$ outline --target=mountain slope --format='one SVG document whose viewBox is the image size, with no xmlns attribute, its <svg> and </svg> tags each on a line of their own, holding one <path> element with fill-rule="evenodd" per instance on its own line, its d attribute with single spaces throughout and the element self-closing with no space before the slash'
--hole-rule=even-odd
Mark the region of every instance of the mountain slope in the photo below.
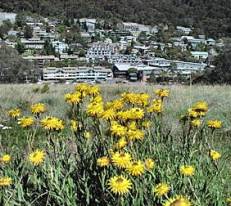
<svg viewBox="0 0 231 206">
<path fill-rule="evenodd" d="M 199 28 L 207 34 L 213 36 L 231 36 L 231 0 L 0 0 L 0 8 L 2 8 L 6 11 L 29 11 L 43 15 L 77 17 L 97 17 L 109 19 L 112 18 L 117 18 L 126 21 L 133 21 L 147 24 L 170 23 L 174 25 L 187 25 Z"/>
</svg>

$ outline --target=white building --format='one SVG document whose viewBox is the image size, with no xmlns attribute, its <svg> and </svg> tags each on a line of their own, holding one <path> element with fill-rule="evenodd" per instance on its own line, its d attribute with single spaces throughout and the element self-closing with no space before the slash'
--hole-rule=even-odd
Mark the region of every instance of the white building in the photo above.
<svg viewBox="0 0 231 206">
<path fill-rule="evenodd" d="M 111 69 L 107 69 L 103 67 L 67 67 L 59 68 L 53 67 L 43 68 L 43 79 L 46 81 L 68 80 L 84 81 L 95 80 L 109 80 L 113 78 L 113 75 Z"/>
<path fill-rule="evenodd" d="M 56 52 L 61 54 L 66 52 L 69 48 L 68 44 L 65 43 L 60 41 L 52 41 L 52 45 L 55 49 L 55 53 Z"/>
<path fill-rule="evenodd" d="M 11 22 L 11 23 L 15 23 L 16 17 L 16 13 L 1 12 L 0 13 L 0 25 L 1 25 L 3 21 L 8 20 L 12 21 Z"/>
<path fill-rule="evenodd" d="M 88 50 L 86 56 L 89 62 L 90 61 L 101 60 L 110 59 L 112 55 L 117 53 L 117 45 L 115 44 L 109 44 L 102 42 L 96 42 L 98 43 L 93 43 L 91 47 Z"/>
<path fill-rule="evenodd" d="M 40 40 L 39 38 L 32 38 L 30 39 L 22 39 L 21 42 L 22 43 L 24 44 L 26 49 L 43 49 L 45 42 L 44 40 Z"/>
<path fill-rule="evenodd" d="M 155 58 L 146 62 L 149 64 L 147 65 L 152 66 L 157 68 L 161 68 L 163 71 L 167 71 L 171 69 L 174 69 L 176 73 L 177 72 L 183 74 L 189 74 L 200 71 L 204 70 L 206 68 L 207 64 L 201 63 L 187 62 L 175 60 L 170 60 L 162 58 Z M 175 68 L 171 68 L 173 67 L 174 64 L 175 66 Z"/>
<path fill-rule="evenodd" d="M 191 54 L 194 58 L 200 60 L 204 60 L 208 58 L 208 52 L 196 51 L 192 51 Z"/>
<path fill-rule="evenodd" d="M 114 64 L 119 63 L 134 64 L 142 63 L 142 60 L 138 57 L 135 55 L 127 55 L 119 54 L 115 54 L 114 56 L 113 54 L 109 60 L 108 59 L 109 63 Z"/>
<path fill-rule="evenodd" d="M 119 24 L 118 25 L 119 29 L 123 31 L 128 31 L 132 33 L 133 35 L 138 36 L 141 32 L 154 33 L 158 33 L 158 27 L 156 26 L 153 27 L 149 25 L 145 25 L 131 22 L 124 22 Z"/>
<path fill-rule="evenodd" d="M 38 68 L 42 68 L 48 63 L 52 63 L 50 62 L 58 61 L 58 58 L 54 57 L 56 56 L 50 55 L 42 55 L 38 56 L 26 56 L 22 58 L 25 59 L 31 62 L 37 63 L 36 64 L 40 67 Z"/>
<path fill-rule="evenodd" d="M 79 19 L 80 24 L 82 27 L 82 28 L 86 27 L 84 28 L 88 31 L 86 32 L 93 32 L 95 31 L 96 19 L 80 18 L 82 19 Z"/>
<path fill-rule="evenodd" d="M 191 33 L 192 31 L 192 29 L 190 28 L 179 26 L 177 26 L 176 29 L 177 31 L 183 33 L 187 35 Z"/>
</svg>

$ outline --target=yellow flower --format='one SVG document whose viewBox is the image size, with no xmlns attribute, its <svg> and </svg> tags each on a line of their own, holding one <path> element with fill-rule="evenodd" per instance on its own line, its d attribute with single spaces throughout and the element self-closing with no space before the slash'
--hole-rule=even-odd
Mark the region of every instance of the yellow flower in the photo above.
<svg viewBox="0 0 231 206">
<path fill-rule="evenodd" d="M 112 124 L 110 130 L 113 136 L 114 135 L 121 137 L 126 135 L 127 129 L 127 128 L 121 125 L 117 122 L 112 122 Z"/>
<path fill-rule="evenodd" d="M 212 160 L 215 160 L 213 161 L 220 159 L 221 155 L 220 153 L 214 150 L 210 150 L 210 153 L 209 154 Z"/>
<path fill-rule="evenodd" d="M 131 156 L 130 154 L 125 152 L 125 153 L 123 152 L 119 153 L 121 152 L 116 152 L 112 154 L 112 163 L 116 166 L 120 168 L 125 168 L 129 165 L 131 160 Z"/>
<path fill-rule="evenodd" d="M 74 120 L 71 120 L 71 127 L 72 131 L 76 132 L 78 129 L 78 121 Z"/>
<path fill-rule="evenodd" d="M 12 184 L 12 178 L 8 177 L 0 177 L 0 187 L 3 187 L 8 186 Z"/>
<path fill-rule="evenodd" d="M 191 125 L 194 127 L 199 127 L 201 124 L 201 120 L 199 119 L 194 119 L 191 121 Z"/>
<path fill-rule="evenodd" d="M 150 113 L 159 113 L 163 112 L 163 104 L 161 100 L 159 99 L 155 99 L 155 101 L 154 99 L 152 103 L 147 109 L 147 111 Z"/>
<path fill-rule="evenodd" d="M 200 113 L 199 113 L 192 108 L 189 108 L 188 111 L 188 116 L 191 118 L 196 118 L 200 117 Z"/>
<path fill-rule="evenodd" d="M 112 109 L 116 111 L 121 110 L 123 108 L 124 104 L 123 99 L 117 99 L 115 100 L 111 101 L 113 102 L 107 102 L 106 105 L 106 109 Z"/>
<path fill-rule="evenodd" d="M 102 118 L 108 120 L 114 120 L 116 116 L 116 114 L 114 110 L 112 109 L 108 109 L 104 111 L 102 115 Z"/>
<path fill-rule="evenodd" d="M 84 134 L 84 138 L 89 139 L 93 138 L 92 137 L 92 134 L 89 132 L 85 131 Z"/>
<path fill-rule="evenodd" d="M 127 144 L 127 142 L 125 138 L 123 137 L 121 137 L 115 145 L 115 146 L 117 149 L 121 149 L 125 147 Z"/>
<path fill-rule="evenodd" d="M 12 109 L 8 111 L 8 115 L 13 118 L 19 117 L 21 114 L 21 110 L 17 108 L 13 109 Z"/>
<path fill-rule="evenodd" d="M 130 180 L 125 178 L 125 177 L 121 175 L 119 176 L 115 176 L 110 178 L 109 183 L 108 181 L 109 189 L 115 194 L 124 195 L 128 193 L 130 192 L 128 191 L 132 188 L 132 184 Z"/>
<path fill-rule="evenodd" d="M 29 160 L 32 164 L 36 166 L 42 164 L 45 158 L 45 152 L 42 150 L 38 150 L 38 149 L 36 150 L 30 154 L 29 155 Z"/>
<path fill-rule="evenodd" d="M 45 118 L 41 120 L 41 125 L 47 130 L 54 130 L 58 131 L 64 129 L 64 124 L 62 120 L 55 117 L 45 117 Z"/>
<path fill-rule="evenodd" d="M 193 105 L 192 109 L 197 112 L 202 114 L 207 112 L 208 110 L 208 104 L 204 101 L 199 101 L 197 102 Z"/>
<path fill-rule="evenodd" d="M 18 123 L 21 127 L 26 128 L 32 125 L 33 125 L 34 121 L 33 117 L 21 117 L 23 118 L 19 119 Z"/>
<path fill-rule="evenodd" d="M 125 111 L 121 111 L 117 113 L 117 117 L 121 120 L 125 121 L 130 120 L 138 120 L 143 118 L 144 117 L 144 113 L 143 109 L 135 107 L 136 108 L 133 108 L 129 110 Z"/>
<path fill-rule="evenodd" d="M 5 163 L 5 164 L 10 162 L 11 160 L 11 156 L 7 154 L 3 155 L 0 159 L 0 163 Z"/>
<path fill-rule="evenodd" d="M 65 95 L 65 101 L 70 104 L 79 104 L 80 103 L 82 99 L 81 98 L 81 93 L 80 92 L 76 92 L 74 93 L 69 93 Z"/>
<path fill-rule="evenodd" d="M 212 129 L 220 129 L 222 126 L 222 122 L 218 120 L 209 120 L 207 123 L 208 127 Z"/>
<path fill-rule="evenodd" d="M 150 158 L 149 158 L 145 160 L 145 168 L 148 170 L 152 170 L 154 168 L 155 164 L 154 160 Z"/>
<path fill-rule="evenodd" d="M 160 183 L 154 187 L 153 191 L 157 197 L 161 197 L 165 195 L 167 195 L 167 194 L 170 190 L 170 186 L 168 184 L 164 183 Z"/>
<path fill-rule="evenodd" d="M 95 117 L 99 117 L 97 118 L 101 117 L 104 111 L 103 108 L 103 103 L 101 102 L 90 102 L 92 103 L 88 104 L 87 109 L 87 114 L 90 116 Z"/>
<path fill-rule="evenodd" d="M 163 98 L 164 97 L 168 97 L 169 95 L 169 90 L 167 89 L 159 89 L 155 91 L 155 94 L 160 97 Z"/>
<path fill-rule="evenodd" d="M 143 131 L 138 129 L 134 130 L 129 129 L 127 132 L 127 136 L 130 141 L 139 140 L 143 140 L 144 136 L 144 132 Z"/>
<path fill-rule="evenodd" d="M 88 94 L 94 96 L 96 96 L 100 94 L 100 88 L 97 86 L 91 86 L 89 90 L 88 89 Z"/>
<path fill-rule="evenodd" d="M 191 202 L 190 201 L 188 198 L 180 195 L 176 195 L 175 197 L 171 198 L 170 198 L 164 202 L 162 206 L 192 206 Z"/>
<path fill-rule="evenodd" d="M 45 105 L 41 103 L 36 103 L 38 104 L 33 104 L 31 107 L 31 112 L 34 114 L 38 114 L 43 113 L 47 110 L 46 109 Z"/>
<path fill-rule="evenodd" d="M 83 97 L 87 95 L 89 92 L 91 88 L 91 85 L 84 83 L 80 83 L 82 84 L 78 84 L 75 88 L 76 91 L 81 93 L 81 94 Z"/>
<path fill-rule="evenodd" d="M 133 176 L 141 176 L 144 172 L 145 171 L 144 168 L 145 170 L 144 164 L 140 161 L 133 161 L 135 162 L 131 162 L 130 165 L 129 163 L 126 169 L 128 173 L 132 175 Z"/>
<path fill-rule="evenodd" d="M 144 106 L 146 106 L 148 104 L 149 96 L 148 94 L 144 93 L 124 93 L 120 96 L 122 96 L 123 101 L 129 103 L 133 105 Z"/>
<path fill-rule="evenodd" d="M 193 166 L 189 165 L 184 165 L 180 167 L 180 173 L 185 176 L 193 176 L 195 172 L 195 168 Z"/>
<path fill-rule="evenodd" d="M 109 165 L 110 164 L 110 160 L 107 156 L 103 156 L 103 157 L 97 159 L 97 165 L 100 167 L 105 167 Z"/>
</svg>

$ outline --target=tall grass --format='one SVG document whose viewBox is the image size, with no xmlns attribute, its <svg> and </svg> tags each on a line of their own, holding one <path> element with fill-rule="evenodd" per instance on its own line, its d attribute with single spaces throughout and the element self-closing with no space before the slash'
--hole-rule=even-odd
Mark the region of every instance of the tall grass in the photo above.
<svg viewBox="0 0 231 206">
<path fill-rule="evenodd" d="M 162 101 L 164 108 L 163 112 L 150 114 L 147 109 L 151 102 L 147 106 L 131 103 L 123 98 L 124 106 L 116 112 L 115 121 L 127 130 L 123 136 L 112 133 L 115 122 L 104 118 L 100 107 L 102 102 L 104 112 L 107 108 L 106 102 L 120 98 L 122 92 L 148 93 L 151 99 L 160 98 L 153 93 L 159 86 L 144 86 L 102 85 L 102 96 L 104 101 L 88 95 L 77 104 L 67 104 L 64 99 L 65 94 L 74 90 L 73 85 L 51 85 L 46 92 L 41 92 L 42 86 L 34 85 L 0 85 L 1 94 L 0 99 L 1 110 L 0 115 L 0 123 L 12 128 L 0 131 L 0 157 L 5 154 L 10 154 L 12 159 L 5 163 L 0 159 L 0 177 L 12 177 L 12 183 L 8 186 L 0 186 L 0 205 L 61 205 L 80 205 L 137 206 L 141 205 L 170 206 L 178 205 L 213 206 L 229 205 L 226 200 L 231 196 L 230 180 L 231 176 L 230 167 L 231 152 L 230 143 L 231 107 L 229 103 L 231 99 L 230 86 L 195 86 L 191 88 L 186 86 L 169 86 L 170 95 Z M 23 128 L 18 124 L 18 120 L 8 116 L 7 110 L 15 107 L 20 108 L 25 116 L 32 116 L 30 106 L 38 102 L 44 103 L 47 109 L 46 114 L 34 115 L 34 123 L 27 128 Z M 202 124 L 198 127 L 191 127 L 189 118 L 185 122 L 179 121 L 191 106 L 199 100 L 208 101 L 209 109 L 205 117 L 201 117 Z M 118 195 L 110 189 L 109 184 L 111 177 L 122 175 L 130 181 L 132 185 L 129 191 L 122 195 Z M 48 115 L 55 116 L 63 120 L 65 125 L 65 129 L 47 130 L 41 125 L 41 120 Z M 149 157 L 154 161 L 154 168 L 145 167 L 140 176 L 132 175 L 129 171 L 132 161 L 141 161 L 143 165 Z M 119 168 L 114 161 L 114 156 L 116 152 L 123 154 L 128 153 L 133 158 L 126 168 Z M 144 116 L 139 117 L 130 113 L 133 119 L 125 120 L 118 115 L 120 111 L 125 112 L 137 107 L 144 111 Z M 37 149 L 44 151 L 45 159 L 35 166 L 28 156 Z M 157 196 L 154 191 L 159 183 L 168 183 L 169 191 L 161 197 Z M 208 119 L 217 119 L 223 121 L 222 129 L 212 129 L 207 127 Z M 186 176 L 180 172 L 180 166 L 191 165 L 195 170 L 191 176 Z M 144 134 L 144 138 L 130 139 L 128 130 L 134 130 Z M 98 158 L 105 156 L 109 159 L 109 163 L 103 167 L 97 162 Z M 214 161 L 209 154 L 212 150 L 217 150 L 222 156 Z M 118 147 L 118 142 L 122 137 L 128 141 L 122 148 Z M 78 120 L 77 131 L 71 125 L 72 118 Z M 182 195 L 184 200 L 188 199 L 191 204 L 177 200 L 176 195 Z M 143 123 L 149 121 L 150 126 L 144 126 Z M 88 86 L 89 91 L 93 88 Z"/>
</svg>

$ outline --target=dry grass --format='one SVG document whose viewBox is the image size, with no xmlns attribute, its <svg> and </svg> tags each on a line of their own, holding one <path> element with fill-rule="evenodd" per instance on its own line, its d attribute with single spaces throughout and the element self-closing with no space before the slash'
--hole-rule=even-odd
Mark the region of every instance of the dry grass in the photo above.
<svg viewBox="0 0 231 206">
<path fill-rule="evenodd" d="M 193 103 L 199 100 L 204 100 L 208 102 L 210 110 L 208 114 L 208 118 L 217 118 L 222 120 L 226 129 L 229 129 L 229 125 L 231 125 L 231 86 L 202 86 L 198 85 L 190 87 L 188 86 L 174 85 L 169 87 L 171 94 L 167 104 L 166 112 L 168 117 L 167 122 L 171 122 L 171 126 L 175 127 L 177 120 L 184 111 Z M 63 97 L 65 93 L 69 92 L 73 89 L 74 85 L 49 85 L 50 90 L 46 93 L 35 93 L 33 90 L 37 88 L 42 88 L 42 85 L 0 85 L 0 120 L 3 121 L 6 116 L 6 110 L 13 107 L 18 107 L 25 108 L 32 103 L 39 102 L 47 103 L 49 113 L 65 119 L 66 107 Z M 161 86 L 139 85 L 118 85 L 101 85 L 103 95 L 106 100 L 115 99 L 122 91 L 146 92 L 153 95 L 153 90 Z"/>
</svg>

